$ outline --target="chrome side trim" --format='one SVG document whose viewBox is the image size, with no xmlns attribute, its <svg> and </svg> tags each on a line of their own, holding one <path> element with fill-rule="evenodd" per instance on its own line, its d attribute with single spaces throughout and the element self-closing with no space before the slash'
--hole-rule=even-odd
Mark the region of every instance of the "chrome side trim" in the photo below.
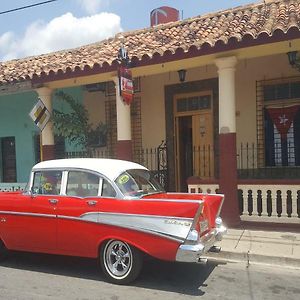
<svg viewBox="0 0 300 300">
<path fill-rule="evenodd" d="M 179 219 L 182 221 L 192 222 L 193 220 L 193 218 L 182 217 L 168 216 L 159 215 L 141 214 L 124 213 L 106 212 L 88 212 L 83 214 L 79 217 L 81 218 L 87 215 L 100 214 L 110 215 L 117 216 L 122 216 L 127 215 L 125 216 L 130 216 L 134 217 L 135 216 L 143 217 L 160 218 L 178 219 Z"/>
<path fill-rule="evenodd" d="M 192 225 L 192 229 L 191 227 L 192 230 L 196 228 L 197 223 L 199 220 L 200 215 L 203 213 L 204 206 L 204 202 L 200 202 L 199 205 L 199 206 L 194 217 Z"/>
<path fill-rule="evenodd" d="M 7 211 L 0 211 L 0 214 L 11 215 L 29 216 L 36 217 L 53 218 L 56 218 L 57 217 L 56 214 L 45 214 L 35 213 L 23 212 Z"/>
<path fill-rule="evenodd" d="M 116 226 L 124 228 L 128 228 L 141 231 L 146 232 L 153 234 L 157 234 L 174 238 L 180 240 L 185 240 L 191 228 L 193 219 L 189 218 L 173 217 L 166 216 L 144 215 L 116 213 L 97 212 L 92 213 L 88 213 L 84 214 L 79 218 L 93 222 L 98 223 Z"/>
<path fill-rule="evenodd" d="M 222 198 L 221 205 L 220 205 L 216 216 L 218 217 L 219 216 L 224 202 L 225 198 L 224 194 L 218 194 L 224 196 Z"/>
<path fill-rule="evenodd" d="M 121 226 L 117 224 L 115 224 L 108 222 L 96 222 L 93 220 L 88 220 L 86 219 L 73 217 L 67 216 L 57 215 L 58 219 L 73 220 L 79 222 L 93 223 L 111 226 L 123 228 L 141 232 L 158 236 L 166 238 L 177 242 L 182 243 L 184 242 L 184 239 L 179 238 L 171 235 L 159 233 L 160 232 L 153 232 L 153 231 L 135 227 L 133 226 L 124 226 L 126 225 Z"/>
<path fill-rule="evenodd" d="M 192 221 L 190 218 L 181 218 L 157 216 L 143 216 L 128 214 L 95 213 L 85 214 L 79 217 L 51 214 L 43 214 L 26 212 L 4 211 L 0 211 L 0 215 L 9 215 L 22 216 L 48 218 L 55 219 L 55 218 L 75 221 L 78 222 L 89 222 L 106 225 L 124 228 L 154 235 L 170 239 L 182 243 L 185 239 L 189 231 Z"/>
<path fill-rule="evenodd" d="M 89 213 L 84 214 L 78 217 L 69 216 L 52 214 L 43 214 L 26 212 L 4 211 L 0 211 L 0 214 L 6 215 L 27 216 L 33 217 L 54 218 L 85 222 L 89 222 L 124 228 L 163 237 L 182 243 L 186 240 L 191 228 L 193 220 L 192 218 L 186 218 L 167 216 L 143 215 L 112 213 L 105 213 L 101 212 Z"/>
</svg>

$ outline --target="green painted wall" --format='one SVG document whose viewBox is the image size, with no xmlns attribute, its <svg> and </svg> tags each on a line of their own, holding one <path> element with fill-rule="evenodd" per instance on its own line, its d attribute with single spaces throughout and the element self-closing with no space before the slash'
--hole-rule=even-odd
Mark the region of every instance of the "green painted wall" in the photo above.
<svg viewBox="0 0 300 300">
<path fill-rule="evenodd" d="M 33 91 L 34 92 L 27 92 L 19 94 L 4 95 L 0 96 L 0 139 L 4 137 L 15 137 L 16 157 L 17 178 L 17 182 L 27 182 L 30 170 L 35 163 L 34 136 L 39 130 L 35 125 L 29 115 L 29 113 L 37 101 L 38 97 L 37 93 Z M 83 96 L 81 87 L 63 90 L 71 95 L 80 102 L 82 102 Z M 67 105 L 58 100 L 54 95 L 53 98 L 53 108 L 54 108 L 64 111 L 69 111 Z M 0 183 L 2 180 L 2 156 L 0 152 Z M 66 150 L 70 151 L 74 150 L 73 145 L 66 145 Z"/>
<path fill-rule="evenodd" d="M 26 182 L 31 168 L 34 163 L 33 138 L 35 132 L 38 130 L 28 115 L 37 100 L 37 94 L 33 92 L 25 92 L 27 93 L 0 96 L 0 138 L 13 136 L 15 138 L 17 173 L 17 182 Z M 2 167 L 1 169 L 1 177 L 2 175 Z"/>
</svg>

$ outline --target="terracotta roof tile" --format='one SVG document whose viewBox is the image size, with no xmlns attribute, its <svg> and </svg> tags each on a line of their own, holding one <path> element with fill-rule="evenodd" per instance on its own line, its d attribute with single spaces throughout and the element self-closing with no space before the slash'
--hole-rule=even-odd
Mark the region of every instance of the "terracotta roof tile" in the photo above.
<svg viewBox="0 0 300 300">
<path fill-rule="evenodd" d="M 140 60 L 166 54 L 169 50 L 173 55 L 179 48 L 186 53 L 191 47 L 199 49 L 208 43 L 212 48 L 218 42 L 228 43 L 233 38 L 240 42 L 246 35 L 256 39 L 262 34 L 273 35 L 276 30 L 280 30 L 286 34 L 291 27 L 300 30 L 300 0 L 273 0 L 239 7 L 219 12 L 161 25 L 150 28 L 117 34 L 114 38 L 109 39 L 96 43 L 68 50 L 15 60 L 0 63 L 0 80 L 2 84 L 10 82 L 31 79 L 35 76 L 64 73 L 71 71 L 90 69 L 96 67 L 111 66 L 116 59 L 119 47 L 124 44 L 131 58 Z"/>
</svg>

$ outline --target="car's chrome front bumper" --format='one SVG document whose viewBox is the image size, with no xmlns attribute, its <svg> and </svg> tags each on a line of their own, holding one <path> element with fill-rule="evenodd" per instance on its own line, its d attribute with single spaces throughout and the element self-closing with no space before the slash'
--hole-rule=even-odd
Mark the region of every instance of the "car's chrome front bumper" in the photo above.
<svg viewBox="0 0 300 300">
<path fill-rule="evenodd" d="M 227 229 L 222 222 L 220 218 L 216 224 L 216 228 L 208 233 L 201 237 L 197 243 L 191 243 L 187 241 L 183 244 L 180 245 L 177 251 L 176 257 L 176 261 L 183 262 L 199 262 L 201 256 L 210 250 L 214 245 L 215 241 L 221 241 L 223 236 L 227 231 Z"/>
</svg>

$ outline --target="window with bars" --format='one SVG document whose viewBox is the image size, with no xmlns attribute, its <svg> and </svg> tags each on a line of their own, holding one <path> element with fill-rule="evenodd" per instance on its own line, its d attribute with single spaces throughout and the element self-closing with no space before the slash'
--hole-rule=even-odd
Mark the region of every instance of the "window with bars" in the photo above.
<svg viewBox="0 0 300 300">
<path fill-rule="evenodd" d="M 274 166 L 278 167 L 283 166 L 300 166 L 300 78 L 288 78 L 290 79 L 261 81 L 257 82 L 257 128 L 258 150 L 258 165 L 261 167 L 265 166 L 270 167 Z"/>
</svg>

